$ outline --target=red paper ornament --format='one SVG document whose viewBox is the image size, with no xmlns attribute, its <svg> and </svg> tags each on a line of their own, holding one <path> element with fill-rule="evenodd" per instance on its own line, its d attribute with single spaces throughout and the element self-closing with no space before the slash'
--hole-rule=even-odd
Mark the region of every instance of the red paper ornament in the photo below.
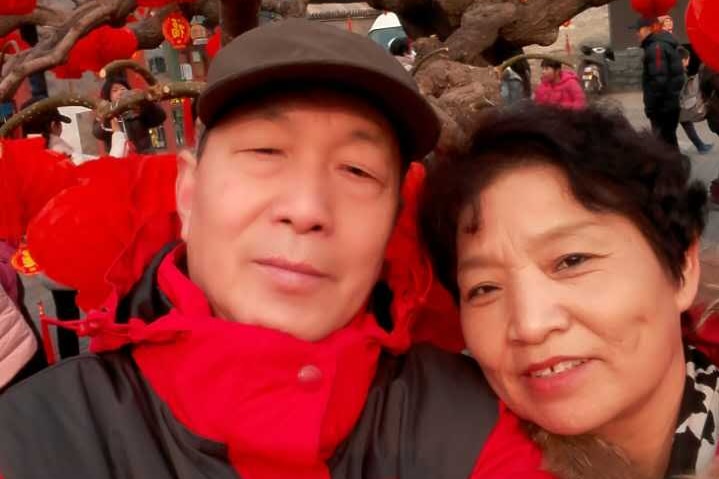
<svg viewBox="0 0 719 479">
<path fill-rule="evenodd" d="M 206 51 L 210 59 L 214 58 L 214 57 L 221 48 L 221 29 L 218 27 L 216 27 L 214 33 L 210 37 L 206 45 Z"/>
<path fill-rule="evenodd" d="M 708 2 L 703 2 L 691 1 L 688 6 L 686 14 L 686 26 L 687 34 L 694 50 L 702 61 L 713 70 L 719 70 L 719 26 L 719 5 L 716 1 Z"/>
<path fill-rule="evenodd" d="M 35 9 L 36 5 L 36 0 L 3 0 L 0 4 L 0 15 L 23 15 L 31 13 Z"/>
<path fill-rule="evenodd" d="M 97 72 L 111 61 L 130 58 L 137 49 L 138 43 L 135 34 L 128 28 L 112 28 L 108 26 L 103 26 L 92 31 L 76 43 L 69 53 L 68 60 L 64 65 L 52 69 L 58 78 L 80 78 L 85 70 Z"/>
<path fill-rule="evenodd" d="M 176 12 L 167 16 L 163 22 L 162 29 L 164 37 L 170 44 L 174 48 L 180 49 L 185 48 L 190 40 L 190 33 L 191 25 L 181 13 Z"/>
<path fill-rule="evenodd" d="M 650 18 L 667 14 L 676 4 L 676 0 L 631 0 L 631 5 L 633 9 L 643 17 Z"/>
</svg>

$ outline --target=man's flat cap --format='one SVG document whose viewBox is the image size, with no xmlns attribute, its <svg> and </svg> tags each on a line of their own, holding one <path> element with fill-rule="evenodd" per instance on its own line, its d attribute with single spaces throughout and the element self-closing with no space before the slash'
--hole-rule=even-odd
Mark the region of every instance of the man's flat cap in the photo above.
<svg viewBox="0 0 719 479">
<path fill-rule="evenodd" d="M 400 63 L 380 46 L 368 38 L 335 27 L 300 19 L 290 19 L 259 27 L 238 36 L 220 50 L 210 65 L 206 88 L 199 98 L 198 109 L 199 118 L 209 128 L 226 113 L 231 106 L 253 98 L 260 92 L 282 91 L 295 85 L 327 87 L 361 97 L 384 113 L 397 132 L 404 151 L 413 159 L 420 159 L 434 148 L 440 132 L 440 124 L 432 107 L 419 92 L 416 84 Z"/>
</svg>

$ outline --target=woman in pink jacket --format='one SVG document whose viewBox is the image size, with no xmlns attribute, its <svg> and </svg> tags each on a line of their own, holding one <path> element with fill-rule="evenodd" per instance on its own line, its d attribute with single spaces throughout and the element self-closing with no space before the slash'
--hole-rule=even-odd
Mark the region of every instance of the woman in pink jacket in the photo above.
<svg viewBox="0 0 719 479">
<path fill-rule="evenodd" d="M 552 105 L 564 108 L 575 109 L 580 109 L 585 108 L 587 104 L 585 95 L 579 83 L 577 75 L 572 71 L 568 71 L 562 70 L 562 64 L 555 60 L 544 59 L 541 64 L 542 68 L 541 82 L 535 92 L 535 103 L 545 105 Z"/>
</svg>

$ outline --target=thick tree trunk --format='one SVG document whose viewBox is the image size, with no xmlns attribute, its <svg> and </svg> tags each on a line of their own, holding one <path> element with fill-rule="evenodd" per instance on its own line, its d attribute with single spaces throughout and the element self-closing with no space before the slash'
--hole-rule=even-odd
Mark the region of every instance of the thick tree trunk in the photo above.
<svg viewBox="0 0 719 479">
<path fill-rule="evenodd" d="M 415 44 L 419 54 L 415 77 L 422 91 L 436 108 L 445 126 L 439 149 L 449 150 L 463 146 L 465 128 L 474 121 L 483 108 L 499 103 L 499 72 L 492 67 L 521 52 L 523 46 L 534 44 L 548 45 L 555 41 L 561 24 L 587 8 L 606 4 L 612 0 L 368 0 L 374 8 L 397 12 L 409 35 L 417 40 Z M 53 8 L 55 0 L 40 0 L 40 6 L 31 14 L 19 17 L 0 17 L 0 35 L 4 35 L 22 24 L 36 24 L 41 30 L 41 39 L 34 48 L 16 55 L 8 55 L 0 79 L 0 100 L 9 98 L 23 79 L 32 73 L 45 70 L 63 63 L 74 42 L 101 24 L 121 25 L 129 13 L 135 9 L 137 0 L 82 0 L 73 11 L 60 11 Z M 196 0 L 179 6 L 186 17 L 202 13 L 213 24 L 220 23 L 226 41 L 258 25 L 259 8 L 288 16 L 304 16 L 308 3 L 329 3 L 334 0 Z M 156 15 L 130 25 L 143 49 L 154 48 L 162 42 L 161 23 L 166 14 L 178 8 L 175 3 L 157 10 Z M 526 63 L 513 66 L 518 73 L 526 75 Z"/>
</svg>

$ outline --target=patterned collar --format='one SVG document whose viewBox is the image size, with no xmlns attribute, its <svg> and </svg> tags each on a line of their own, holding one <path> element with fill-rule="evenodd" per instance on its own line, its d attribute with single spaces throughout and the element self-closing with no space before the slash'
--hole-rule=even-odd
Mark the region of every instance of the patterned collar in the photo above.
<svg viewBox="0 0 719 479">
<path fill-rule="evenodd" d="M 716 454 L 719 429 L 716 424 L 719 419 L 719 369 L 702 353 L 689 345 L 685 350 L 687 381 L 686 379 L 682 402 L 666 477 L 675 477 L 685 474 L 694 474 L 707 468 Z"/>
</svg>

